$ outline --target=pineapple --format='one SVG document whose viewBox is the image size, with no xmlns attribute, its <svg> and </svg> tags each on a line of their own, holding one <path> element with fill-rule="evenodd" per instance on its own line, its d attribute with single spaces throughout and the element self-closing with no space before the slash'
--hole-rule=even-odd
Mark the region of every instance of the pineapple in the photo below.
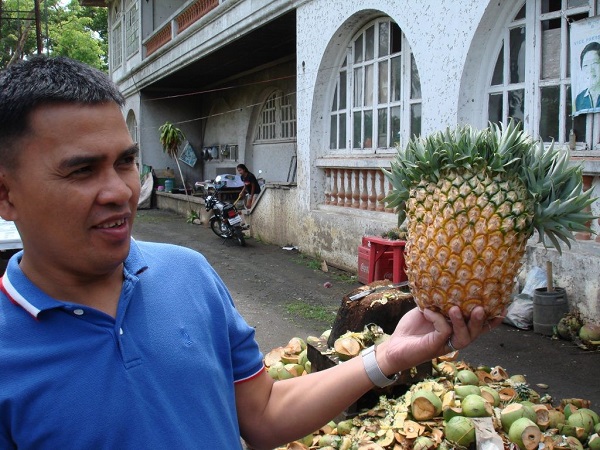
<svg viewBox="0 0 600 450">
<path fill-rule="evenodd" d="M 594 217 L 583 210 L 593 202 L 590 190 L 583 192 L 581 168 L 569 165 L 568 154 L 529 138 L 514 122 L 500 126 L 493 124 L 487 129 L 477 130 L 467 126 L 434 134 L 426 138 L 413 138 L 404 149 L 399 149 L 390 171 L 384 170 L 393 188 L 383 201 L 398 211 L 400 224 L 407 218 L 407 241 L 405 249 L 406 272 L 413 296 L 419 307 L 433 309 L 446 315 L 453 305 L 458 305 L 466 318 L 477 305 L 483 306 L 488 317 L 494 317 L 502 313 L 510 302 L 515 279 L 522 262 L 528 239 L 537 231 L 541 243 L 551 243 L 560 253 L 561 241 L 570 246 L 574 231 L 590 231 L 588 223 Z"/>
</svg>

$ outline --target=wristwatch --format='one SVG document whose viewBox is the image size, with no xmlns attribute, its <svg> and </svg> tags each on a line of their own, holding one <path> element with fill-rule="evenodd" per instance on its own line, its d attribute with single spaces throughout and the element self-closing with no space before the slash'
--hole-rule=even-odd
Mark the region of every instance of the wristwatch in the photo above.
<svg viewBox="0 0 600 450">
<path fill-rule="evenodd" d="M 363 350 L 361 354 L 364 366 L 367 374 L 371 382 L 376 386 L 382 388 L 392 384 L 398 380 L 400 373 L 396 373 L 389 379 L 381 370 L 376 359 L 376 344 Z"/>
</svg>

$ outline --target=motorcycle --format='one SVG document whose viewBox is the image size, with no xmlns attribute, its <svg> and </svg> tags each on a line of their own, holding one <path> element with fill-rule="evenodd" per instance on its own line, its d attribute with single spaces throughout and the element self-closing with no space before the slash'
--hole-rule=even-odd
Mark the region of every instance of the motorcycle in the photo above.
<svg viewBox="0 0 600 450">
<path fill-rule="evenodd" d="M 219 176 L 215 179 L 214 188 L 210 190 L 204 198 L 206 211 L 212 211 L 213 213 L 209 220 L 210 226 L 214 233 L 224 239 L 236 239 L 240 246 L 245 246 L 246 244 L 242 226 L 242 219 L 237 209 L 234 204 L 220 200 L 218 196 L 219 192 L 226 184 Z"/>
</svg>

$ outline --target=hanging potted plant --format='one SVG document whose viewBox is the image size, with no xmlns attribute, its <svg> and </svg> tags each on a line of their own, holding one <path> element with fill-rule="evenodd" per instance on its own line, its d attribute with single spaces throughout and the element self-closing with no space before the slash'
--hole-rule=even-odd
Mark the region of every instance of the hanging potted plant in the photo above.
<svg viewBox="0 0 600 450">
<path fill-rule="evenodd" d="M 184 188 L 185 195 L 188 203 L 190 214 L 192 209 L 188 194 L 187 188 L 185 186 L 185 182 L 178 157 L 179 148 L 185 140 L 185 136 L 182 131 L 171 123 L 167 121 L 159 128 L 160 135 L 159 139 L 165 153 L 174 159 L 181 177 Z"/>
</svg>

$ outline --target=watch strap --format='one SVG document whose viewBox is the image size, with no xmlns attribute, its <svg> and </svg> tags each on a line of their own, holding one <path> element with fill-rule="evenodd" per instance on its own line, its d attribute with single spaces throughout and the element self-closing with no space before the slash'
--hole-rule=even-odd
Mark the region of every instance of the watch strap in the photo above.
<svg viewBox="0 0 600 450">
<path fill-rule="evenodd" d="M 361 353 L 361 355 L 366 372 L 369 378 L 374 385 L 381 388 L 386 387 L 397 381 L 399 377 L 399 373 L 394 374 L 392 377 L 388 378 L 381 370 L 376 359 L 376 345 L 364 349 Z"/>
</svg>

